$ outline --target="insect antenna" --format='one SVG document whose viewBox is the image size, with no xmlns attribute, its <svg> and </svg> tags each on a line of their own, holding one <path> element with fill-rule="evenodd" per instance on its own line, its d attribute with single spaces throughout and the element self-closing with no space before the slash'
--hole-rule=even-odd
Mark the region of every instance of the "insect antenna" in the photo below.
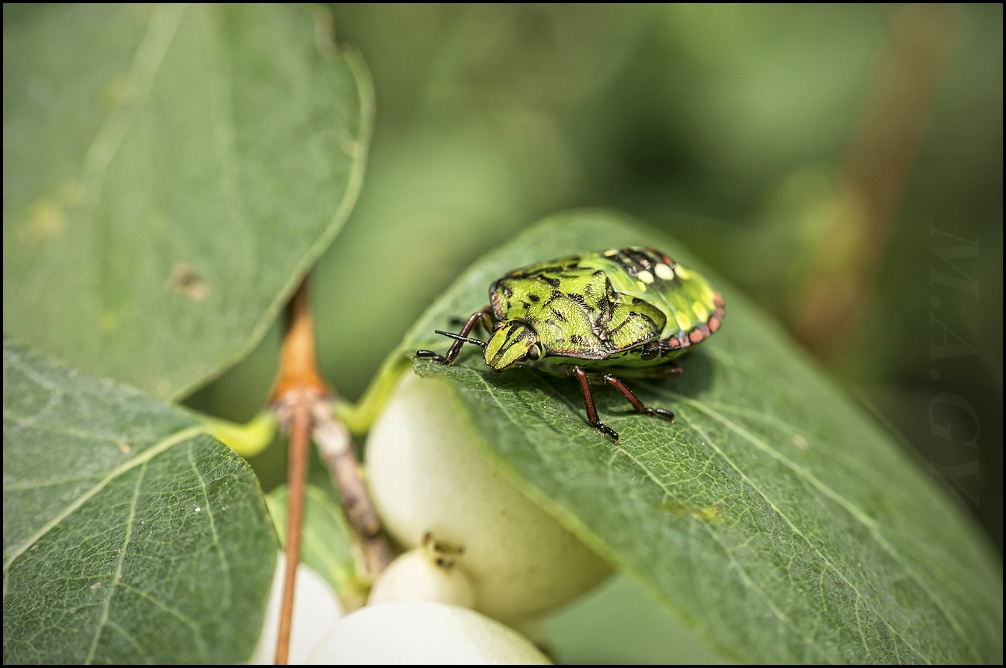
<svg viewBox="0 0 1006 668">
<path fill-rule="evenodd" d="M 436 333 L 440 334 L 459 341 L 472 343 L 478 345 L 484 349 L 487 347 L 487 343 L 477 339 L 463 336 L 450 332 L 439 330 L 435 330 Z"/>
</svg>

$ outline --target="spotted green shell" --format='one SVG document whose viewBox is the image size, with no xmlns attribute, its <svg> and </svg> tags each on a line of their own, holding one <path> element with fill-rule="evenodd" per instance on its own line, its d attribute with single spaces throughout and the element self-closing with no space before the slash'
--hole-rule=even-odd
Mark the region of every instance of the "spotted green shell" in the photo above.
<svg viewBox="0 0 1006 668">
<path fill-rule="evenodd" d="M 577 255 L 532 265 L 509 273 L 492 284 L 489 291 L 491 312 L 497 328 L 509 327 L 505 334 L 533 340 L 543 353 L 536 361 L 540 364 L 573 365 L 591 361 L 587 366 L 634 368 L 663 366 L 718 330 L 724 315 L 724 301 L 705 279 L 654 248 L 631 247 Z M 503 342 L 498 346 L 505 350 L 513 342 Z M 491 363 L 489 349 L 485 358 Z"/>
</svg>

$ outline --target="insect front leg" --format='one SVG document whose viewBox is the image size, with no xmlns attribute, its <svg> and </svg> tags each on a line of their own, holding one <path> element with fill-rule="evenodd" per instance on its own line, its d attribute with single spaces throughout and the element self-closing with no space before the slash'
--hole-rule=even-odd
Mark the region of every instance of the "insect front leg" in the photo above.
<svg viewBox="0 0 1006 668">
<path fill-rule="evenodd" d="M 470 332 L 478 322 L 482 322 L 487 331 L 491 331 L 491 326 L 486 321 L 492 322 L 491 310 L 486 306 L 480 311 L 473 313 L 465 323 L 458 335 L 448 335 L 455 340 L 444 357 L 431 350 L 420 350 L 416 352 L 416 358 L 430 359 L 437 364 L 452 365 L 457 357 Z M 438 330 L 438 333 L 445 333 Z"/>
<path fill-rule="evenodd" d="M 673 422 L 675 418 L 674 412 L 657 408 L 646 407 L 640 399 L 619 379 L 610 373 L 603 376 L 604 382 L 615 387 L 633 406 L 638 413 L 647 415 L 651 415 L 665 418 Z M 674 371 L 670 371 L 668 375 L 677 375 L 681 371 L 680 367 L 673 367 Z"/>
<path fill-rule="evenodd" d="M 619 438 L 618 433 L 600 421 L 596 409 L 586 373 L 582 367 L 575 365 L 570 368 L 572 373 L 580 383 L 590 426 L 602 433 L 610 437 L 617 442 Z"/>
<path fill-rule="evenodd" d="M 491 334 L 496 323 L 495 317 L 493 316 L 491 308 L 487 305 L 480 311 L 481 318 L 478 323 L 486 333 Z M 456 316 L 449 317 L 449 325 L 456 327 L 462 327 L 467 323 L 467 319 Z"/>
</svg>

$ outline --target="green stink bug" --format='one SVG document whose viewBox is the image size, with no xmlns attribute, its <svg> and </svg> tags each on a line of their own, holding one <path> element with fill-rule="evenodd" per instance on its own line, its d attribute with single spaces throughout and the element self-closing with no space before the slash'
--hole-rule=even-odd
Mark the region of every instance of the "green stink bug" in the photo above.
<svg viewBox="0 0 1006 668">
<path fill-rule="evenodd" d="M 619 434 L 599 420 L 588 380 L 588 373 L 617 388 L 639 413 L 674 420 L 672 411 L 646 407 L 610 369 L 623 376 L 648 377 L 677 375 L 682 370 L 675 360 L 718 330 L 724 316 L 724 301 L 705 279 L 654 248 L 634 247 L 575 255 L 514 270 L 493 283 L 489 289 L 490 304 L 471 315 L 459 333 L 435 331 L 455 340 L 444 357 L 430 350 L 417 350 L 416 357 L 452 366 L 466 341 L 483 347 L 485 363 L 497 371 L 529 363 L 553 372 L 563 367 L 579 381 L 590 426 L 617 441 Z M 478 323 L 491 335 L 485 342 L 467 336 Z"/>
</svg>

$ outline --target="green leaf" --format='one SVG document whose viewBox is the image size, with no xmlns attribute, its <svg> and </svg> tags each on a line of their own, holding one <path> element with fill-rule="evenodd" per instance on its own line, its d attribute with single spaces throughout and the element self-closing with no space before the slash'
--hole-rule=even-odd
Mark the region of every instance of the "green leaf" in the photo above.
<svg viewBox="0 0 1006 668">
<path fill-rule="evenodd" d="M 202 433 L 204 427 L 187 414 L 120 385 L 67 368 L 5 339 L 3 351 L 3 663 L 230 663 L 248 659 L 258 638 L 279 547 L 256 479 L 246 463 L 226 447 Z"/>
<path fill-rule="evenodd" d="M 348 520 L 340 507 L 325 491 L 309 484 L 305 489 L 301 553 L 301 561 L 324 578 L 332 587 L 346 610 L 355 609 L 365 602 L 370 583 L 357 566 L 356 539 Z M 278 533 L 285 545 L 289 488 L 285 485 L 271 492 L 266 499 Z"/>
<path fill-rule="evenodd" d="M 685 372 L 677 378 L 629 383 L 646 404 L 675 410 L 676 423 L 635 415 L 623 397 L 609 387 L 594 391 L 602 418 L 622 435 L 617 445 L 588 426 L 577 382 L 531 370 L 492 373 L 474 345 L 451 368 L 420 360 L 414 365 L 418 374 L 446 378 L 483 443 L 515 482 L 615 565 L 635 579 L 727 657 L 750 662 L 879 662 L 998 663 L 1002 657 L 1001 571 L 987 543 L 963 511 L 860 406 L 829 382 L 780 330 L 757 313 L 739 293 L 700 267 L 673 241 L 610 213 L 578 210 L 547 220 L 467 270 L 406 336 L 405 352 L 425 347 L 444 352 L 448 342 L 433 329 L 453 329 L 449 319 L 466 316 L 485 305 L 489 283 L 510 269 L 568 254 L 638 244 L 656 246 L 707 276 L 726 298 L 726 318 L 720 331 L 681 362 Z"/>
<path fill-rule="evenodd" d="M 25 8 L 4 6 L 3 247 L 3 330 L 84 369 L 125 381 L 164 398 L 179 398 L 245 355 L 261 337 L 301 276 L 327 246 L 348 215 L 360 186 L 373 113 L 370 83 L 359 55 L 336 50 L 326 10 L 284 5 L 65 5 Z"/>
</svg>

